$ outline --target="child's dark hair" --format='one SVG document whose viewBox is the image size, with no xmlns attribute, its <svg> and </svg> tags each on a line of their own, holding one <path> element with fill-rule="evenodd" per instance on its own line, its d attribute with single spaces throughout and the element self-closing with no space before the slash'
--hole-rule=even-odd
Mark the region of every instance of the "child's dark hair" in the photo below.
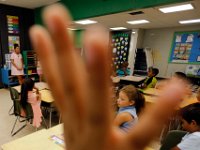
<svg viewBox="0 0 200 150">
<path fill-rule="evenodd" d="M 144 107 L 145 105 L 145 99 L 143 95 L 141 95 L 143 94 L 139 92 L 137 88 L 136 88 L 132 85 L 126 85 L 128 86 L 124 86 L 120 91 L 120 92 L 124 92 L 127 96 L 129 99 L 129 100 L 133 100 L 135 103 L 134 105 L 136 109 L 136 113 L 139 114 Z"/>
<path fill-rule="evenodd" d="M 177 77 L 177 78 L 181 79 L 186 82 L 190 84 L 191 82 L 188 77 L 187 77 L 185 73 L 181 72 L 175 72 L 173 76 Z"/>
<path fill-rule="evenodd" d="M 19 44 L 15 43 L 14 46 L 14 48 L 15 50 L 18 46 L 19 48 Z"/>
<path fill-rule="evenodd" d="M 193 103 L 195 104 L 191 104 L 185 107 L 181 110 L 181 114 L 182 118 L 188 122 L 189 123 L 191 123 L 193 119 L 200 127 L 200 103 Z"/>
<path fill-rule="evenodd" d="M 20 101 L 23 108 L 25 109 L 27 104 L 28 96 L 28 91 L 32 91 L 34 86 L 34 81 L 30 78 L 26 78 L 23 83 L 21 87 L 21 101 Z"/>
<path fill-rule="evenodd" d="M 159 73 L 159 69 L 157 68 L 152 68 L 152 71 L 154 75 L 154 77 Z"/>
<path fill-rule="evenodd" d="M 179 78 L 183 78 L 183 79 L 187 78 L 185 73 L 181 72 L 175 72 L 174 75 L 175 76 Z"/>
</svg>

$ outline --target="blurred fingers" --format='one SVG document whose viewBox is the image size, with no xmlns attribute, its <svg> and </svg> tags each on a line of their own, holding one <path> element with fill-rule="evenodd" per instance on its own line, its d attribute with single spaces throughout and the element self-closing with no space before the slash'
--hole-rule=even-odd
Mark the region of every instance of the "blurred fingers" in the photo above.
<svg viewBox="0 0 200 150">
<path fill-rule="evenodd" d="M 134 127 L 134 128 L 130 134 L 127 138 L 127 141 L 129 141 L 129 144 L 136 149 L 140 149 L 144 148 L 144 146 L 148 145 L 152 138 L 158 136 L 160 133 L 162 129 L 164 124 L 169 117 L 181 101 L 180 100 L 183 96 L 185 91 L 183 85 L 183 84 L 176 80 L 175 82 L 170 81 L 167 88 L 164 90 L 161 96 L 157 98 L 156 103 L 157 104 L 151 104 L 155 106 L 149 107 L 149 108 L 144 115 L 140 117 L 139 123 L 138 125 Z"/>
<path fill-rule="evenodd" d="M 83 106 L 86 96 L 85 97 L 86 90 L 85 86 L 86 84 L 85 77 L 86 79 L 86 74 L 84 66 L 80 56 L 77 55 L 74 45 L 72 37 L 69 33 L 67 29 L 71 23 L 71 18 L 65 7 L 59 4 L 58 4 L 47 7 L 44 11 L 43 15 L 44 21 L 50 33 L 51 37 L 54 42 L 56 50 L 55 53 L 58 59 L 58 66 L 60 75 L 63 81 L 63 83 L 65 91 L 67 98 L 66 100 L 68 105 L 70 106 L 70 110 L 72 117 L 75 121 L 77 118 L 80 122 L 82 119 L 83 114 L 84 116 Z"/>
<path fill-rule="evenodd" d="M 86 104 L 87 110 L 87 114 L 86 122 L 88 125 L 90 129 L 90 134 L 93 135 L 91 139 L 91 143 L 98 144 L 94 141 L 99 141 L 98 145 L 102 145 L 101 142 L 105 142 L 107 136 L 106 135 L 110 129 L 111 126 L 110 121 L 111 102 L 109 89 L 110 81 L 109 75 L 110 64 L 111 66 L 109 55 L 110 57 L 109 52 L 110 50 L 108 46 L 109 44 L 109 33 L 105 28 L 98 26 L 94 26 L 89 29 L 86 32 L 84 36 L 85 37 L 84 42 L 84 47 L 86 51 L 87 70 L 89 75 L 88 80 L 88 85 L 90 89 L 89 93 L 90 97 L 87 101 L 87 106 Z M 95 144 L 94 146 L 93 144 L 94 148 L 95 150 Z"/>
<path fill-rule="evenodd" d="M 48 33 L 43 27 L 39 26 L 33 26 L 30 30 L 30 35 L 32 43 L 32 44 L 38 55 L 41 61 L 42 67 L 46 78 L 51 89 L 53 89 L 52 93 L 55 99 L 55 101 L 60 111 L 63 112 L 66 110 L 65 100 L 65 93 L 62 86 L 62 82 L 61 77 L 58 70 L 57 59 L 55 56 L 54 49 L 54 45 L 51 43 L 53 43 Z"/>
</svg>

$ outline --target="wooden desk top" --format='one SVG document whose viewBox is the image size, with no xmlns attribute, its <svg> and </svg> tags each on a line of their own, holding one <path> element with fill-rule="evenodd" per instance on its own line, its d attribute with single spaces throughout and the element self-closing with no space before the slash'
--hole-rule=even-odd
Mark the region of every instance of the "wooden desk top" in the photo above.
<svg viewBox="0 0 200 150">
<path fill-rule="evenodd" d="M 52 150 L 64 150 L 64 148 L 59 145 L 54 143 L 55 142 L 50 139 L 51 133 L 47 131 L 49 130 L 44 129 L 39 131 L 38 131 L 34 133 L 28 135 L 18 139 L 2 145 L 1 148 L 4 150 L 14 150 L 12 149 L 19 150 Z"/>
<path fill-rule="evenodd" d="M 196 99 L 196 94 L 193 94 L 193 95 L 189 97 L 185 97 L 183 101 L 181 103 L 179 107 L 182 108 L 188 105 L 198 102 L 197 97 Z M 144 95 L 145 99 L 146 102 L 149 103 L 155 103 L 158 97 L 149 95 Z"/>
<path fill-rule="evenodd" d="M 46 89 L 50 89 L 47 83 L 45 82 L 36 82 L 35 85 L 39 90 Z"/>
<path fill-rule="evenodd" d="M 63 124 L 61 124 L 46 130 L 47 129 L 43 129 L 34 133 L 28 135 L 13 141 L 7 143 L 2 145 L 1 148 L 4 150 L 14 150 L 12 149 L 19 150 L 55 150 L 63 150 L 65 149 L 61 146 L 55 143 L 56 142 L 52 140 L 49 138 L 53 135 L 58 135 L 63 133 Z M 148 147 L 143 150 L 153 150 L 152 148 Z"/>
<path fill-rule="evenodd" d="M 111 77 L 111 78 L 113 82 L 113 83 L 117 83 L 121 81 L 120 80 L 130 81 L 135 82 L 139 82 L 145 79 L 147 77 L 141 76 L 126 76 L 122 77 L 116 76 L 118 77 Z"/>
<path fill-rule="evenodd" d="M 45 102 L 50 103 L 54 102 L 54 100 L 50 90 L 42 90 L 40 91 L 41 95 L 41 100 Z"/>
<path fill-rule="evenodd" d="M 51 94 L 51 91 L 47 89 L 49 89 L 49 88 L 47 84 L 48 83 L 42 82 L 37 82 L 39 83 L 35 83 L 36 87 L 39 87 L 37 88 L 41 91 L 39 91 L 41 94 L 41 100 L 48 103 L 52 103 L 54 100 Z M 12 87 L 15 89 L 20 93 L 21 91 L 21 85 L 16 86 Z"/>
<path fill-rule="evenodd" d="M 161 94 L 161 90 L 154 88 L 149 88 L 142 90 L 144 94 L 150 95 L 159 96 Z"/>
<path fill-rule="evenodd" d="M 180 105 L 180 108 L 182 108 L 186 106 L 191 104 L 199 102 L 198 101 L 196 95 L 196 94 L 191 95 L 193 96 L 187 97 L 185 98 Z"/>
<path fill-rule="evenodd" d="M 47 83 L 43 82 L 36 82 L 35 84 L 35 88 L 36 86 L 39 90 L 48 89 L 49 89 L 49 87 Z M 21 85 L 17 85 L 19 86 L 13 86 L 13 88 L 17 90 L 19 94 L 21 91 Z"/>
</svg>

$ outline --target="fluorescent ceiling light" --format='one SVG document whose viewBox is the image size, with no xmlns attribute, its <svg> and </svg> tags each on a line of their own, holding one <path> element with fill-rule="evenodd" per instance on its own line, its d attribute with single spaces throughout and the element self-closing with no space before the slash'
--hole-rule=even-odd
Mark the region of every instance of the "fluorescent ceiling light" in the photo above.
<svg viewBox="0 0 200 150">
<path fill-rule="evenodd" d="M 194 19 L 190 20 L 184 20 L 178 22 L 181 24 L 189 24 L 196 23 L 200 23 L 200 19 Z"/>
<path fill-rule="evenodd" d="M 133 31 L 131 32 L 134 34 L 137 32 Z"/>
<path fill-rule="evenodd" d="M 124 30 L 128 28 L 123 27 L 114 27 L 109 29 L 114 30 Z"/>
<path fill-rule="evenodd" d="M 70 28 L 66 28 L 69 30 L 76 30 L 78 29 Z"/>
<path fill-rule="evenodd" d="M 149 23 L 149 21 L 147 20 L 135 20 L 131 21 L 127 21 L 128 24 L 132 24 L 133 25 L 138 24 L 142 24 Z"/>
<path fill-rule="evenodd" d="M 97 23 L 97 21 L 89 20 L 82 20 L 78 21 L 75 21 L 75 23 L 80 24 L 86 25 L 87 24 L 92 24 Z"/>
<path fill-rule="evenodd" d="M 169 13 L 181 11 L 191 10 L 195 8 L 190 4 L 182 4 L 184 5 L 173 6 L 171 7 L 159 8 L 160 11 L 164 13 Z"/>
</svg>

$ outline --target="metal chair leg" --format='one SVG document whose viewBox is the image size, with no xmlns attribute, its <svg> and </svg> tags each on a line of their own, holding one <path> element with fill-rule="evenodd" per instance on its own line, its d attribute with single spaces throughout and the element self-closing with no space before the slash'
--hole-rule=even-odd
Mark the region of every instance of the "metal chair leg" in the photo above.
<svg viewBox="0 0 200 150">
<path fill-rule="evenodd" d="M 10 115 L 14 115 L 14 113 L 11 113 L 11 110 L 15 107 L 13 106 L 12 106 L 9 111 L 8 114 Z"/>
<path fill-rule="evenodd" d="M 16 124 L 17 121 L 19 117 L 18 115 L 13 126 L 12 131 L 11 129 L 11 134 L 12 134 Z"/>
<path fill-rule="evenodd" d="M 14 133 L 11 135 L 13 136 L 19 132 L 20 131 L 28 125 L 26 124 L 24 125 L 20 128 Z"/>
<path fill-rule="evenodd" d="M 50 108 L 50 112 L 49 121 L 49 128 L 51 128 L 52 115 L 52 109 L 54 108 Z"/>
<path fill-rule="evenodd" d="M 43 115 L 42 114 L 42 119 L 46 127 L 47 130 L 48 128 L 47 124 Z"/>
<path fill-rule="evenodd" d="M 61 121 L 62 116 L 60 112 L 59 119 L 59 123 L 60 125 Z"/>
</svg>

